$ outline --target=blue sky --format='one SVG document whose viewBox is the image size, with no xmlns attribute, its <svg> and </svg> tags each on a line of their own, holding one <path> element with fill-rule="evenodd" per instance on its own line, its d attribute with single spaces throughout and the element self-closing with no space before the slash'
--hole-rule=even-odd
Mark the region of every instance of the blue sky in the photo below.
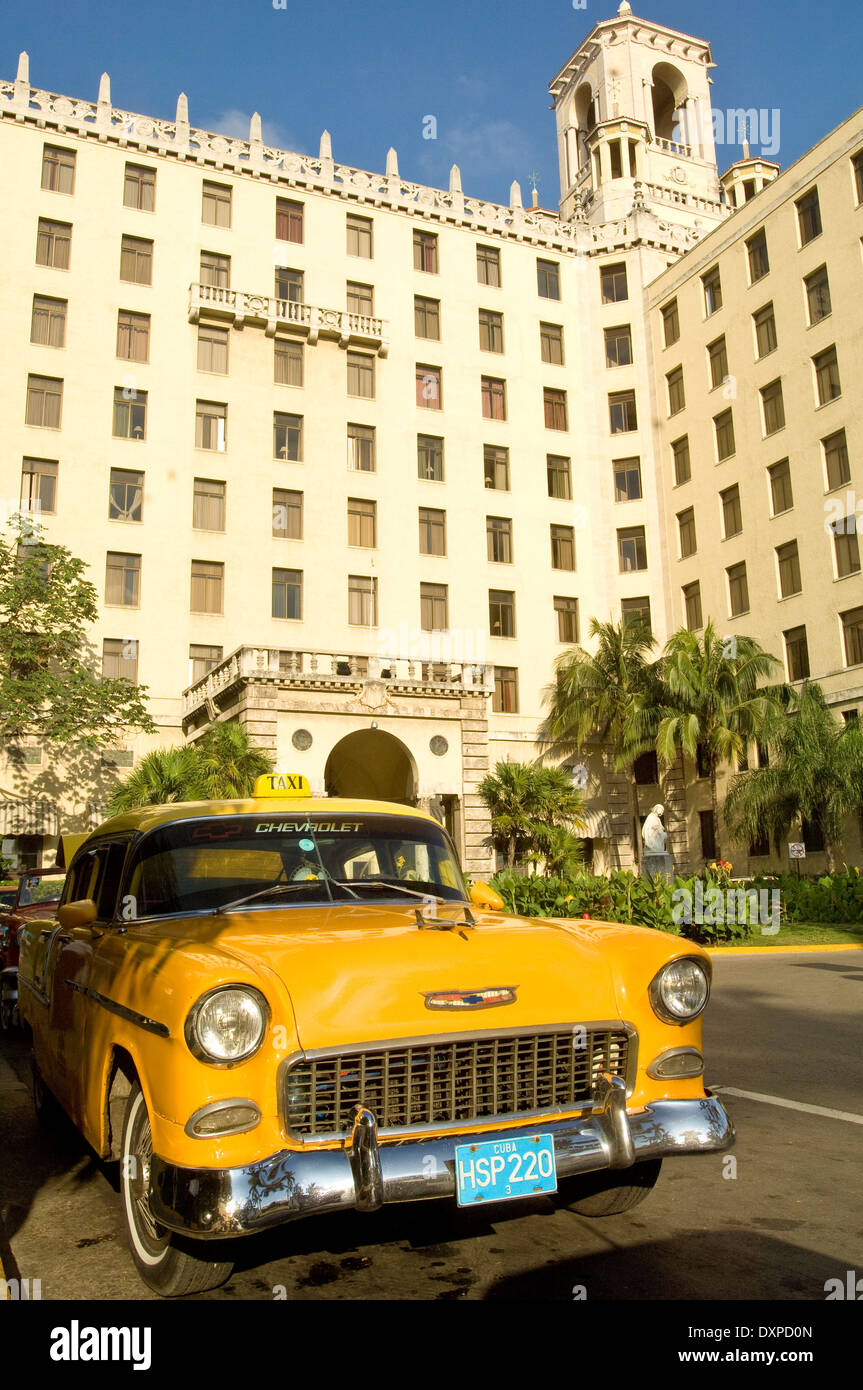
<svg viewBox="0 0 863 1390">
<path fill-rule="evenodd" d="M 421 6 L 375 0 L 276 0 L 210 0 L 148 0 L 130 5 L 111 0 L 7 0 L 0 12 L 0 77 L 13 78 L 19 49 L 30 51 L 32 85 L 95 100 L 100 72 L 111 73 L 113 103 L 127 110 L 173 118 L 178 91 L 188 93 L 191 124 L 245 137 L 253 109 L 263 116 L 265 139 L 293 150 L 316 153 L 322 128 L 330 129 L 337 161 L 382 171 L 388 145 L 397 147 L 401 176 L 446 187 L 451 163 L 459 163 L 466 193 L 506 203 L 510 181 L 519 178 L 527 202 L 531 170 L 537 173 L 541 203 L 554 208 L 559 195 L 556 150 L 547 83 L 596 22 L 613 16 L 618 0 L 587 0 L 586 8 L 575 9 L 572 0 L 440 0 Z M 780 162 L 786 166 L 863 103 L 857 60 L 863 28 L 860 0 L 773 0 L 635 0 L 635 14 L 710 40 L 715 60 L 713 107 L 778 108 L 781 114 Z M 424 116 L 437 119 L 437 139 L 423 139 Z M 731 163 L 734 151 L 722 149 L 719 164 Z"/>
</svg>

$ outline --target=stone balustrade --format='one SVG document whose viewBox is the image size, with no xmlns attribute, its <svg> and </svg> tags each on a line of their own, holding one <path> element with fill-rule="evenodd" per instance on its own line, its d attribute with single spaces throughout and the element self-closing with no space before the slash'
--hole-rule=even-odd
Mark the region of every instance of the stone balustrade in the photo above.
<svg viewBox="0 0 863 1390">
<path fill-rule="evenodd" d="M 319 336 L 337 338 L 342 348 L 353 344 L 375 347 L 379 356 L 386 357 L 389 347 L 388 324 L 384 319 L 346 310 L 323 308 L 316 306 L 211 284 L 191 283 L 189 290 L 188 318 L 191 323 L 198 323 L 202 311 L 209 317 L 229 317 L 237 328 L 246 323 L 264 324 L 267 336 L 273 336 L 281 325 L 303 334 L 311 345 L 316 343 Z"/>
</svg>

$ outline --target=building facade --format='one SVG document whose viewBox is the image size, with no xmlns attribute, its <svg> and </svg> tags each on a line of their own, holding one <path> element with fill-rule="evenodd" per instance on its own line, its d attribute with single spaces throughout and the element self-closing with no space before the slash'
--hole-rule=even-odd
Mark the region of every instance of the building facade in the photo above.
<svg viewBox="0 0 863 1390">
<path fill-rule="evenodd" d="M 64 766 L 36 746 L 6 750 L 0 798 L 4 844 L 22 857 L 50 856 L 56 834 L 94 821 L 117 775 L 151 747 L 197 737 L 216 720 L 238 718 L 280 763 L 307 774 L 315 792 L 364 791 L 430 806 L 450 827 L 469 870 L 489 868 L 488 819 L 476 786 L 499 759 L 531 760 L 555 657 L 586 636 L 590 619 L 648 615 L 659 643 L 683 620 L 681 592 L 701 578 L 704 611 L 722 615 L 720 544 L 708 577 L 700 556 L 677 560 L 678 510 L 707 511 L 714 479 L 696 461 L 714 402 L 695 388 L 707 331 L 695 305 L 706 257 L 738 262 L 750 233 L 797 196 L 774 164 L 734 165 L 720 183 L 709 117 L 709 44 L 632 16 L 625 1 L 616 17 L 598 24 L 552 81 L 561 174 L 560 211 L 525 206 L 516 182 L 507 208 L 470 198 L 454 165 L 447 191 L 402 180 L 393 149 L 381 175 L 339 164 L 325 131 L 316 158 L 265 146 L 257 116 L 245 140 L 194 129 L 182 95 L 173 122 L 115 109 L 106 75 L 95 103 L 32 88 L 25 54 L 15 81 L 0 82 L 0 157 L 7 186 L 17 189 L 5 219 L 0 400 L 6 424 L 1 465 L 6 513 L 32 508 L 46 534 L 86 560 L 104 601 L 91 638 L 105 670 L 146 684 L 159 732 Z M 634 833 L 626 785 L 598 753 L 586 760 L 590 839 L 597 867 L 631 864 Z M 700 861 L 699 790 L 691 768 L 645 775 L 642 811 L 661 798 L 680 866 Z M 778 633 L 806 625 L 805 606 L 836 594 L 819 578 L 786 621 L 765 566 L 750 575 L 758 601 L 742 628 L 775 647 Z M 831 228 L 830 287 L 850 336 L 861 250 L 854 203 Z M 693 500 L 677 503 L 668 460 L 679 430 L 666 418 L 667 376 L 679 368 L 685 383 Z M 745 504 L 770 450 L 740 416 L 740 465 Z M 852 121 L 828 141 L 835 198 L 863 129 Z M 724 305 L 736 363 L 754 290 Z M 677 297 L 686 356 L 656 336 L 664 307 Z M 850 340 L 818 324 L 815 351 L 836 344 L 843 378 L 854 379 Z M 800 280 L 777 251 L 770 272 L 791 302 Z M 862 602 L 852 574 L 841 576 L 843 613 Z M 783 326 L 781 350 L 791 366 L 804 341 Z M 853 688 L 836 654 L 836 690 Z"/>
</svg>

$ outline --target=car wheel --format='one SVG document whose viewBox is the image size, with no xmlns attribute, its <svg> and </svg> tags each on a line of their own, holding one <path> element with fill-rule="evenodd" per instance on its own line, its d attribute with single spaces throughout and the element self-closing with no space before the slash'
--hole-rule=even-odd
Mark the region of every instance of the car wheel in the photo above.
<svg viewBox="0 0 863 1390">
<path fill-rule="evenodd" d="M 572 1181 L 571 1198 L 563 1202 L 567 1209 L 577 1214 L 592 1217 L 601 1217 L 619 1214 L 628 1211 L 643 1202 L 653 1189 L 659 1177 L 662 1159 L 642 1161 L 627 1169 L 618 1171 L 603 1170 Z"/>
<path fill-rule="evenodd" d="M 121 1139 L 120 1188 L 127 1235 L 133 1259 L 142 1279 L 150 1288 L 164 1296 L 176 1297 L 216 1287 L 226 1281 L 233 1268 L 233 1263 L 214 1260 L 208 1256 L 206 1243 L 201 1241 L 185 1241 L 157 1223 L 152 1214 L 149 1198 L 149 1186 L 152 1151 L 151 1125 L 144 1097 L 139 1085 L 134 1083 L 128 1098 Z"/>
</svg>

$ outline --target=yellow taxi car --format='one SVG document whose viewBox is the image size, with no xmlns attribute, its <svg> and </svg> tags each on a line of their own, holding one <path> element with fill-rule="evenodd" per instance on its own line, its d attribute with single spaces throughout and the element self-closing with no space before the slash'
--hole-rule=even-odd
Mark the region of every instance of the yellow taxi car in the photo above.
<svg viewBox="0 0 863 1390">
<path fill-rule="evenodd" d="M 252 799 L 147 807 L 109 820 L 85 840 L 73 859 L 55 919 L 28 921 L 21 939 L 20 1013 L 32 1036 L 34 1097 L 41 1113 L 57 1098 L 101 1158 L 119 1160 L 122 1204 L 132 1256 L 146 1284 L 168 1296 L 214 1287 L 231 1273 L 229 1238 L 312 1214 L 439 1198 L 468 1207 L 557 1192 L 576 1210 L 596 1216 L 624 1211 L 648 1195 L 666 1154 L 718 1152 L 734 1142 L 731 1121 L 702 1083 L 701 1016 L 710 991 L 710 958 L 696 946 L 653 930 L 594 921 L 521 919 L 505 916 L 495 892 L 481 883 L 468 892 L 451 842 L 435 818 L 399 804 L 310 797 L 306 780 L 290 773 L 259 778 Z"/>
</svg>

